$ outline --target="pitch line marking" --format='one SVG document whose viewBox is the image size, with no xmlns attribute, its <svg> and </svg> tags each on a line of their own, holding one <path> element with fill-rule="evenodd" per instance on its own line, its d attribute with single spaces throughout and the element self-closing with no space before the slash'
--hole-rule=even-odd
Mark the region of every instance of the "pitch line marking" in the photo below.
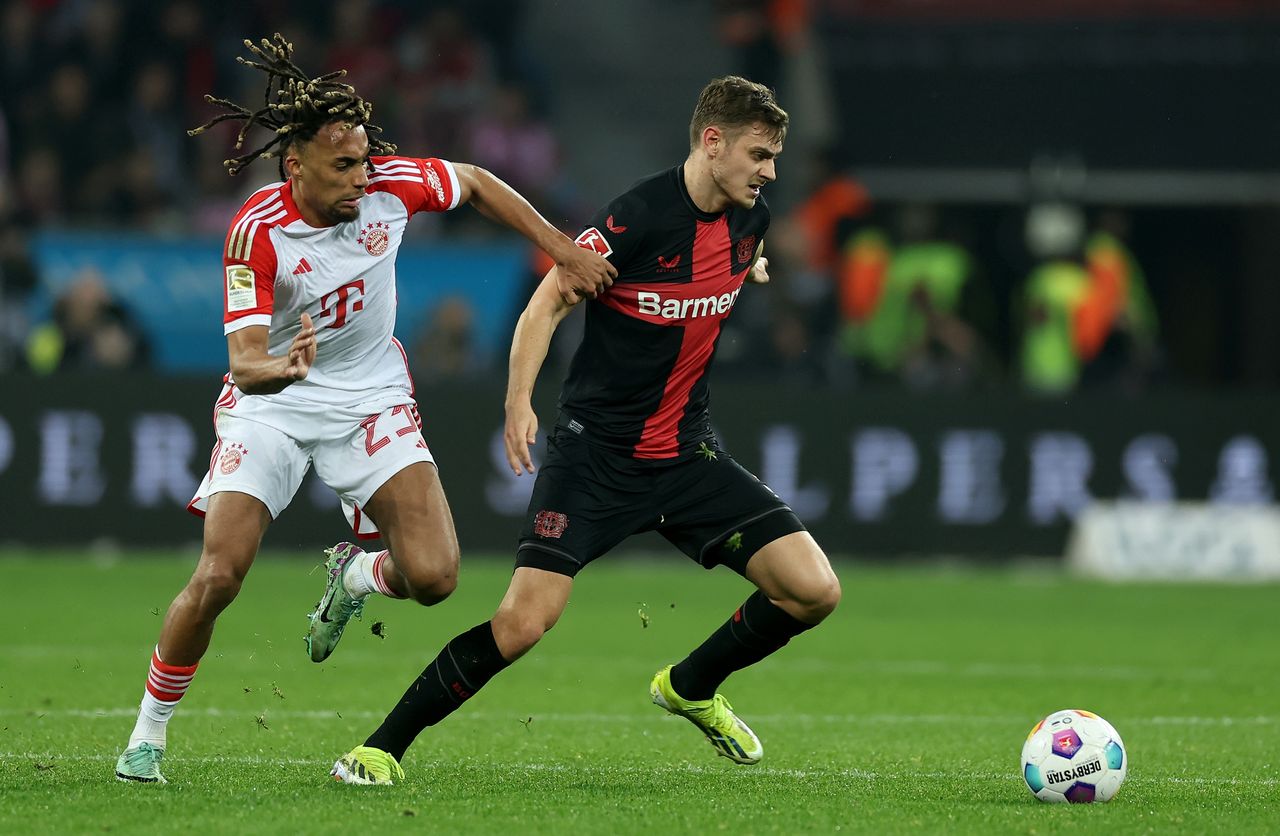
<svg viewBox="0 0 1280 836">
<path fill-rule="evenodd" d="M 749 774 L 755 776 L 809 780 L 828 778 L 843 778 L 867 781 L 897 781 L 922 778 L 951 780 L 956 779 L 1007 782 L 1020 779 L 1016 772 L 956 771 L 882 771 L 847 768 L 821 770 L 772 767 L 754 767 Z M 288 758 L 276 757 L 211 755 L 206 757 L 182 756 L 165 759 L 171 765 L 230 764 L 272 766 L 312 766 L 329 769 L 329 758 Z M 521 771 L 566 774 L 591 771 L 592 767 L 576 767 L 538 762 L 489 764 L 481 765 L 433 760 L 418 764 L 418 768 L 499 772 Z M 1280 779 L 1185 776 L 1137 776 L 1129 776 L 1126 785 L 1176 784 L 1274 787 L 1280 784 Z M 50 762 L 64 761 L 113 763 L 114 752 L 63 754 L 48 752 L 0 752 L 0 759 L 26 759 Z M 671 765 L 666 764 L 650 768 L 622 765 L 608 767 L 610 772 L 634 775 L 645 775 L 678 771 L 694 775 L 723 773 L 724 769 L 690 764 Z"/>
<path fill-rule="evenodd" d="M 1025 725 L 1039 719 L 1030 715 L 917 714 L 876 714 L 814 714 L 790 713 L 786 714 L 751 714 L 755 721 L 765 723 L 807 723 L 934 724 L 971 722 Z M 1169 716 L 1127 717 L 1122 716 L 1121 725 L 1232 727 L 1237 726 L 1271 726 L 1280 724 L 1280 717 L 1266 715 L 1244 716 Z M 0 709 L 0 716 L 62 717 L 96 719 L 132 718 L 137 716 L 137 707 L 116 707 L 89 709 L 26 709 L 8 708 Z M 341 719 L 364 720 L 383 719 L 384 713 L 365 710 L 312 710 L 267 708 L 268 716 L 284 719 L 332 721 L 341 713 Z M 652 712 L 628 714 L 547 712 L 535 715 L 543 721 L 610 723 L 642 720 L 647 723 Z M 259 708 L 247 706 L 233 709 L 214 707 L 180 709 L 181 716 L 238 717 L 259 713 Z M 451 721 L 465 720 L 493 722 L 516 716 L 505 712 L 471 711 L 456 715 Z"/>
</svg>

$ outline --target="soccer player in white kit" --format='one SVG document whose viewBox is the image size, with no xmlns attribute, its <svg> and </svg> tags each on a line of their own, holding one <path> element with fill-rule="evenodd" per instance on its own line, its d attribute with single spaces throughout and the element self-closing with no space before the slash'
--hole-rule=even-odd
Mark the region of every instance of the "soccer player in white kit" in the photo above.
<svg viewBox="0 0 1280 836">
<path fill-rule="evenodd" d="M 398 156 L 369 121 L 371 109 L 336 72 L 311 80 L 291 60 L 292 46 L 278 33 L 272 40 L 246 44 L 258 60 L 238 60 L 268 73 L 268 105 L 255 113 L 225 100 L 209 99 L 229 110 L 192 134 L 230 118 L 245 122 L 240 140 L 255 123 L 275 132 L 266 146 L 226 163 L 232 175 L 259 157 L 280 156 L 283 181 L 256 190 L 232 221 L 224 249 L 224 325 L 231 367 L 214 410 L 217 443 L 190 510 L 204 516 L 204 547 L 194 574 L 168 610 L 151 663 L 135 729 L 115 768 L 119 780 L 161 782 L 167 723 L 209 645 L 216 617 L 235 598 L 269 523 L 288 505 L 310 466 L 340 497 L 352 528 L 359 537 L 384 537 L 389 550 L 369 554 L 345 542 L 329 550 L 327 589 L 312 618 L 307 642 L 313 660 L 325 659 L 367 594 L 375 592 L 431 605 L 445 599 L 456 586 L 459 551 L 451 514 L 421 427 L 404 350 L 395 339 L 395 259 L 408 219 L 417 212 L 443 212 L 469 202 L 481 213 L 516 229 L 556 259 L 567 278 L 561 288 L 567 299 L 596 296 L 617 273 L 602 257 L 574 245 L 508 186 L 479 167 Z"/>
</svg>

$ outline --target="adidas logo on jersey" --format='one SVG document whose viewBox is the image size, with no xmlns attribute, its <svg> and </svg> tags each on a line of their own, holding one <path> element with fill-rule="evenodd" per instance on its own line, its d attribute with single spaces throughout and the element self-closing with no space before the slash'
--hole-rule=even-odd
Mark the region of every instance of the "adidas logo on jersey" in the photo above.
<svg viewBox="0 0 1280 836">
<path fill-rule="evenodd" d="M 670 320 L 699 318 L 707 316 L 726 314 L 733 306 L 741 288 L 723 294 L 689 299 L 669 298 L 664 300 L 659 293 L 642 291 L 637 293 L 638 310 L 640 314 L 659 317 Z"/>
<path fill-rule="evenodd" d="M 309 272 L 313 269 L 306 259 L 302 257 L 292 274 L 295 276 L 302 275 Z"/>
</svg>

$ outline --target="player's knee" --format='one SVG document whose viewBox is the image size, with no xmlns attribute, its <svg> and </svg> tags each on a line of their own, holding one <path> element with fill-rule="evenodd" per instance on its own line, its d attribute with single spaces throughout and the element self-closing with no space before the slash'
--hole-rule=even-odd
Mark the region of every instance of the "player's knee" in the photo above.
<svg viewBox="0 0 1280 836">
<path fill-rule="evenodd" d="M 430 563 L 416 563 L 407 570 L 401 570 L 409 596 L 419 603 L 429 606 L 444 600 L 457 588 L 457 565 L 456 561 L 441 561 Z"/>
<path fill-rule="evenodd" d="M 215 564 L 199 568 L 188 583 L 188 589 L 201 615 L 207 618 L 215 617 L 235 599 L 243 582 L 243 575 L 226 566 Z"/>
<path fill-rule="evenodd" d="M 796 603 L 801 612 L 797 617 L 809 624 L 818 624 L 835 610 L 841 599 L 842 591 L 838 579 L 832 574 L 827 577 L 806 587 L 796 598 Z"/>
<path fill-rule="evenodd" d="M 458 586 L 458 559 L 457 544 L 445 554 L 425 554 L 414 561 L 406 561 L 409 565 L 400 569 L 410 598 L 429 607 L 449 597 Z"/>
<path fill-rule="evenodd" d="M 507 609 L 500 609 L 491 622 L 496 642 L 503 657 L 512 662 L 532 649 L 554 624 L 536 613 L 522 613 Z"/>
</svg>

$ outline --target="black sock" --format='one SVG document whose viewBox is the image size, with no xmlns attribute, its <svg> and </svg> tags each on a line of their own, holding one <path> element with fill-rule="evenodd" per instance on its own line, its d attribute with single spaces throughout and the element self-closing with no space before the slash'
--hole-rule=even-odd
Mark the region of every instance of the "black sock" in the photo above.
<svg viewBox="0 0 1280 836">
<path fill-rule="evenodd" d="M 452 639 L 408 689 L 377 730 L 366 740 L 365 745 L 383 750 L 400 760 L 409 746 L 422 730 L 441 721 L 477 692 L 495 675 L 510 664 L 500 654 L 489 622 L 485 622 Z"/>
<path fill-rule="evenodd" d="M 735 612 L 732 618 L 717 630 L 685 659 L 673 667 L 671 674 L 672 686 L 678 695 L 689 700 L 703 700 L 712 698 L 720 684 L 732 673 L 760 661 L 788 643 L 790 639 L 813 626 L 798 620 L 771 602 L 763 592 L 757 591 Z"/>
</svg>

